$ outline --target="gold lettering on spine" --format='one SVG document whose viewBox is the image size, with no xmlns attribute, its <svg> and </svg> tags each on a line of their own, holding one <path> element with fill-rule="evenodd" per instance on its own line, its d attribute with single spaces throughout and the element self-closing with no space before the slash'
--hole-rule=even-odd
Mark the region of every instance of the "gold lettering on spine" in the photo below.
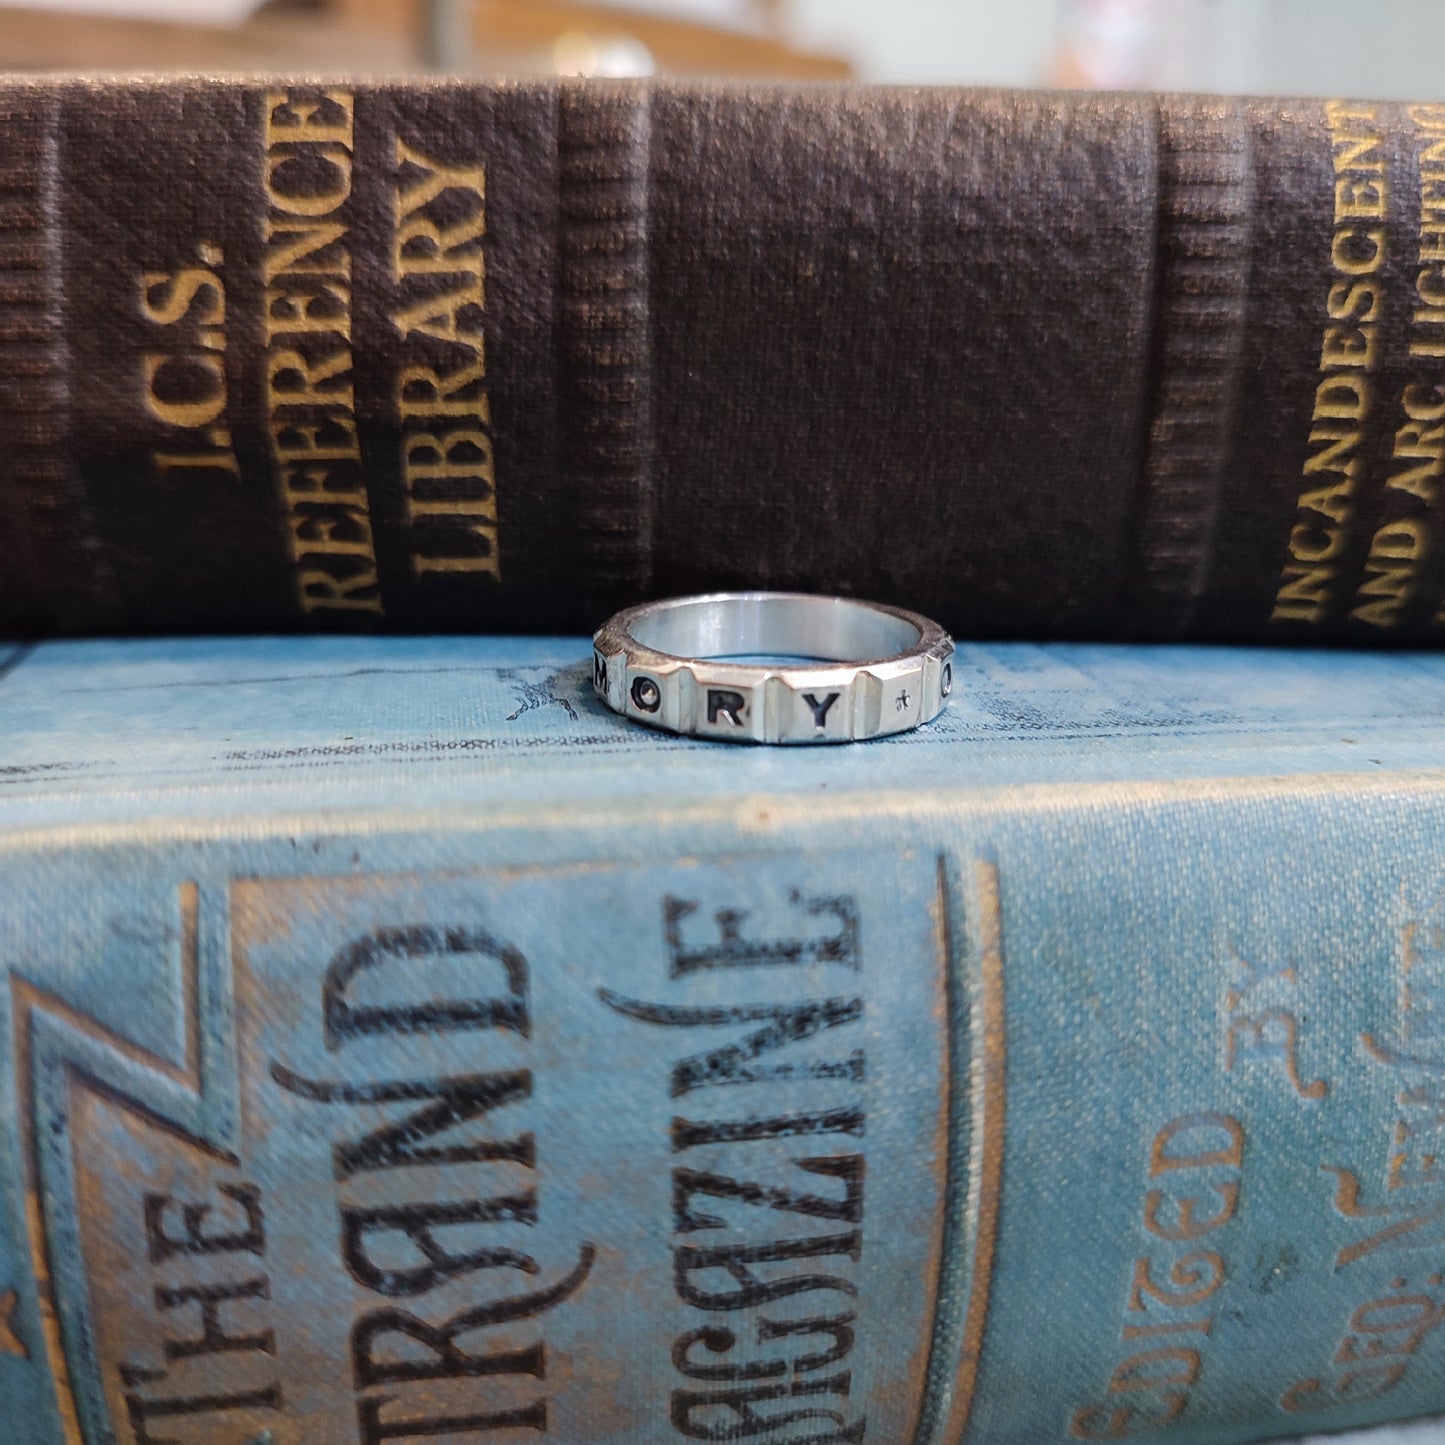
<svg viewBox="0 0 1445 1445">
<path fill-rule="evenodd" d="M 395 401 L 402 433 L 401 462 L 410 559 L 415 576 L 464 575 L 501 578 L 495 459 L 484 344 L 486 196 L 484 168 L 443 163 L 398 136 L 395 146 L 398 179 L 394 197 L 392 270 L 398 296 L 390 318 L 402 340 L 401 353 L 408 363 L 397 374 Z"/>
<path fill-rule="evenodd" d="M 1278 1400 L 1289 1412 L 1317 1412 L 1379 1398 L 1405 1381 L 1419 1359 L 1418 1348 L 1445 1323 L 1445 1277 L 1439 1266 L 1445 1231 L 1445 1012 L 1445 927 L 1436 911 L 1401 926 L 1396 1015 L 1392 1035 L 1364 1031 L 1358 1040 L 1365 1056 L 1385 1075 L 1397 1103 L 1387 1127 L 1383 1166 L 1371 1181 L 1365 1172 L 1326 1162 L 1320 1168 L 1333 1178 L 1333 1209 L 1351 1224 L 1351 1238 L 1337 1249 L 1332 1264 L 1337 1275 L 1349 1270 L 1367 1298 L 1351 1311 L 1334 1354 L 1319 1374 L 1292 1382 Z"/>
<path fill-rule="evenodd" d="M 1408 110 L 1414 124 L 1421 199 L 1415 291 L 1419 306 L 1412 311 L 1409 356 L 1425 374 L 1413 376 L 1403 387 L 1386 494 L 1401 509 L 1378 528 L 1371 542 L 1365 578 L 1357 590 L 1351 619 L 1386 632 L 1398 627 L 1418 595 L 1424 567 L 1432 552 L 1433 524 L 1445 462 L 1445 331 L 1445 105 L 1419 105 Z M 1433 618 L 1436 626 L 1445 625 L 1444 609 Z"/>
<path fill-rule="evenodd" d="M 312 93 L 272 92 L 266 95 L 264 183 L 268 203 L 263 310 L 267 346 L 266 389 L 272 461 L 277 474 L 301 605 L 306 612 L 383 613 L 383 608 L 354 407 L 349 226 L 340 213 L 353 194 L 354 98 L 349 90 L 329 89 Z"/>
<path fill-rule="evenodd" d="M 1224 1255 L 1213 1249 L 1190 1248 L 1158 1258 L 1149 1253 L 1135 1258 L 1129 1277 L 1125 1321 L 1120 1330 L 1121 1353 L 1129 1351 L 1112 1372 L 1101 1401 L 1075 1409 L 1067 1427 L 1070 1438 L 1085 1440 L 1116 1439 L 1161 1428 L 1182 1413 L 1204 1366 L 1204 1351 L 1214 1323 L 1213 1308 L 1179 1319 L 1180 1312 L 1195 1312 L 1221 1289 L 1229 1274 Z M 1142 1211 L 1144 1226 L 1155 1238 L 1174 1245 L 1191 1244 L 1228 1224 L 1236 1215 L 1240 1198 L 1239 1179 L 1246 1144 L 1244 1127 L 1236 1117 L 1215 1111 L 1177 1116 L 1159 1129 L 1149 1148 L 1147 1179 L 1158 1186 L 1146 1190 Z"/>
<path fill-rule="evenodd" d="M 1328 1084 L 1322 1078 L 1306 1082 L 1301 1076 L 1297 1054 L 1299 1027 L 1297 974 L 1292 963 L 1279 968 L 1257 963 L 1232 950 L 1230 960 L 1237 972 L 1225 995 L 1225 1072 L 1256 1061 L 1280 1066 L 1296 1095 L 1310 1101 L 1320 1101 L 1328 1092 Z"/>
<path fill-rule="evenodd" d="M 229 391 L 226 361 L 228 343 L 226 287 L 222 275 L 224 255 L 220 247 L 206 241 L 196 248 L 197 263 L 169 271 L 145 272 L 140 279 L 138 302 L 141 313 L 153 326 L 164 329 L 156 349 L 145 352 L 141 360 L 142 391 L 146 413 L 165 426 L 184 434 L 151 455 L 152 472 L 165 480 L 194 481 L 216 472 L 240 475 L 227 418 Z"/>
<path fill-rule="evenodd" d="M 1334 230 L 1331 245 L 1331 266 L 1336 275 L 1328 293 L 1319 365 L 1322 379 L 1317 389 L 1301 487 L 1271 621 L 1318 624 L 1327 619 L 1336 597 L 1337 567 L 1355 512 L 1360 449 L 1373 402 L 1368 376 L 1377 366 L 1381 288 L 1375 280 L 1386 260 L 1389 183 L 1385 171 L 1383 137 L 1375 108 L 1330 101 L 1325 108 L 1334 160 Z"/>
</svg>

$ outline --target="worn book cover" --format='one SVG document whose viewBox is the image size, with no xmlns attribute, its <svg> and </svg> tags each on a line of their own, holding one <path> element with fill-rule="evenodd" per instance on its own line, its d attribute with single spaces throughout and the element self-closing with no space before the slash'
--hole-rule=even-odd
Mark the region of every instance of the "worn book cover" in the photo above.
<svg viewBox="0 0 1445 1445">
<path fill-rule="evenodd" d="M 0 1378 L 7 1439 L 30 1445 L 322 1445 L 547 1439 L 585 1445 L 698 1440 L 939 1445 L 1121 1439 L 1215 1445 L 1297 1435 L 1444 1410 L 1445 1232 L 1439 994 L 1445 973 L 1445 658 L 1098 646 L 961 646 L 951 706 L 935 724 L 881 743 L 804 751 L 698 743 L 635 728 L 594 699 L 586 639 L 306 639 L 52 644 L 12 653 L 0 690 Z"/>
</svg>

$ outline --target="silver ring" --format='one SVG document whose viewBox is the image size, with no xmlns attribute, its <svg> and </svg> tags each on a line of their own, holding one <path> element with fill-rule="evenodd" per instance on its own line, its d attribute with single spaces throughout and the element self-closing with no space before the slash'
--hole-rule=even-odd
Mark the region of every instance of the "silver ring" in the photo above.
<svg viewBox="0 0 1445 1445">
<path fill-rule="evenodd" d="M 866 739 L 907 731 L 939 715 L 952 688 L 953 640 L 935 623 L 915 613 L 882 604 L 796 593 L 720 593 L 653 602 L 616 613 L 594 635 L 594 688 L 611 709 L 637 722 L 683 735 L 760 743 L 831 743 Z"/>
</svg>

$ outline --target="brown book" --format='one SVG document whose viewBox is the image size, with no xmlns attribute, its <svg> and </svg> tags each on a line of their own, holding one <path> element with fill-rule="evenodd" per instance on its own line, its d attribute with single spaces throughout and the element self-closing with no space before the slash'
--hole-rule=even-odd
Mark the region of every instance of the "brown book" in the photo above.
<svg viewBox="0 0 1445 1445">
<path fill-rule="evenodd" d="M 1370 643 L 1434 640 L 1445 630 L 1445 105 L 818 87 L 48 80 L 0 82 L 0 629 L 8 633 L 246 628 L 587 629 L 622 601 L 703 588 L 797 588 L 864 595 L 921 609 L 965 635 L 1184 637 Z"/>
</svg>

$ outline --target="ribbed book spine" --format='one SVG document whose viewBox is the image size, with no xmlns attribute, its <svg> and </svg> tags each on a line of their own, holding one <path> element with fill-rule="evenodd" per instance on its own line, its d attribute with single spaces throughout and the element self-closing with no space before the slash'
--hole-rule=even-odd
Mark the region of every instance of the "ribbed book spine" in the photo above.
<svg viewBox="0 0 1445 1445">
<path fill-rule="evenodd" d="M 589 630 L 615 605 L 661 594 L 739 586 L 845 592 L 910 605 L 968 636 L 1200 638 L 1371 645 L 1439 640 L 1445 581 L 1440 513 L 1445 111 L 1436 105 L 971 91 L 651 85 L 58 80 L 0 85 L 0 520 L 9 561 L 0 591 L 0 629 L 10 633 L 209 630 Z"/>
</svg>

